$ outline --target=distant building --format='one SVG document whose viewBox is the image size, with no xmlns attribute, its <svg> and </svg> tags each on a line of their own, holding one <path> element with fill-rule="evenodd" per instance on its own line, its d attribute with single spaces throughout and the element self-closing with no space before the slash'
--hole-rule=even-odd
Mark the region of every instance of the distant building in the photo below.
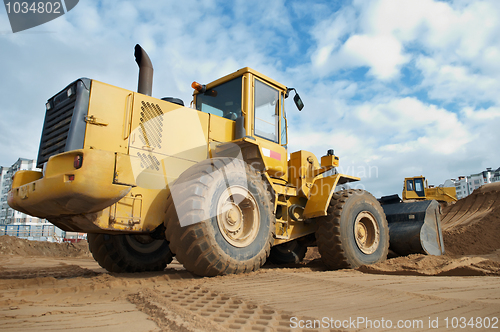
<svg viewBox="0 0 500 332">
<path fill-rule="evenodd" d="M 7 207 L 8 209 L 7 200 L 7 193 L 11 185 L 11 180 L 9 176 L 8 175 L 9 168 L 7 167 L 0 166 L 0 224 L 4 223 L 5 218 L 7 214 Z"/>
<path fill-rule="evenodd" d="M 453 180 L 456 190 L 457 195 L 457 199 L 463 198 L 469 195 L 476 189 L 480 187 L 485 184 L 497 182 L 500 182 L 500 167 L 494 171 L 492 168 L 487 168 L 486 170 L 476 174 L 472 174 L 468 176 L 460 176 L 457 180 Z"/>
<path fill-rule="evenodd" d="M 491 179 L 492 184 L 494 182 L 500 182 L 500 166 L 494 173 L 492 178 Z"/>
<path fill-rule="evenodd" d="M 20 158 L 10 167 L 6 167 L 0 166 L 0 174 L 1 172 L 0 185 L 1 190 L 0 199 L 0 225 L 19 224 L 31 224 L 46 223 L 45 219 L 42 219 L 19 212 L 9 207 L 7 202 L 8 192 L 11 188 L 13 175 L 19 170 L 40 170 L 36 168 L 36 160 Z"/>
<path fill-rule="evenodd" d="M 467 177 L 463 176 L 461 176 L 457 179 L 459 180 L 455 180 L 454 183 L 456 189 L 457 199 L 460 199 L 465 197 L 469 194 L 468 190 Z"/>
</svg>

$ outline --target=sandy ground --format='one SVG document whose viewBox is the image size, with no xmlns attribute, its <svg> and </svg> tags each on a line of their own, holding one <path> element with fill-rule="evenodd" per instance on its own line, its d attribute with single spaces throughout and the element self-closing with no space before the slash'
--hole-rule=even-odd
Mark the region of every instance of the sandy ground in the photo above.
<svg viewBox="0 0 500 332">
<path fill-rule="evenodd" d="M 194 277 L 175 261 L 164 271 L 157 273 L 127 274 L 110 274 L 100 267 L 90 256 L 85 244 L 56 244 L 26 241 L 6 236 L 0 237 L 0 331 L 48 331 L 72 329 L 78 331 L 297 331 L 494 331 L 500 329 L 500 206 L 500 186 L 487 186 L 465 199 L 445 208 L 442 215 L 447 255 L 438 257 L 421 255 L 393 258 L 381 263 L 352 270 L 326 271 L 320 261 L 316 250 L 310 248 L 303 264 L 286 268 L 268 265 L 255 273 L 211 278 Z"/>
</svg>

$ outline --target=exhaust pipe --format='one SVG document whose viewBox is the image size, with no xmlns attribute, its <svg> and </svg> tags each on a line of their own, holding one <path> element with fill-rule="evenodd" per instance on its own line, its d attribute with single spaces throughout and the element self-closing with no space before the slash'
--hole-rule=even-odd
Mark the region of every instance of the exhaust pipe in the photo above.
<svg viewBox="0 0 500 332">
<path fill-rule="evenodd" d="M 139 70 L 138 87 L 137 92 L 150 96 L 152 95 L 153 71 L 153 67 L 150 59 L 148 55 L 144 49 L 138 44 L 135 47 L 135 60 L 139 66 Z"/>
</svg>

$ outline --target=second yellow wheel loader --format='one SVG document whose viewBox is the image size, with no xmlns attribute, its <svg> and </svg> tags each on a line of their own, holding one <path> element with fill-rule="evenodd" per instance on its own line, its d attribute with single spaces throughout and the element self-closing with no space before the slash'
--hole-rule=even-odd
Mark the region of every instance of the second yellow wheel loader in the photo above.
<svg viewBox="0 0 500 332">
<path fill-rule="evenodd" d="M 434 200 L 444 203 L 452 203 L 457 201 L 456 191 L 456 187 L 437 187 L 429 186 L 425 177 L 423 176 L 415 176 L 417 177 L 405 178 L 404 183 L 403 189 L 402 196 L 403 201 L 409 201 Z"/>
<path fill-rule="evenodd" d="M 47 101 L 45 118 L 37 163 L 44 171 L 19 171 L 15 175 L 8 200 L 9 206 L 28 214 L 47 219 L 65 231 L 87 232 L 91 253 L 101 266 L 112 272 L 162 271 L 174 256 L 189 270 L 198 275 L 207 276 L 254 271 L 264 264 L 267 259 L 277 263 L 293 263 L 302 259 L 308 246 L 317 245 L 323 261 L 330 268 L 351 268 L 384 260 L 388 254 L 389 238 L 386 217 L 379 202 L 368 192 L 360 190 L 339 190 L 338 186 L 360 179 L 335 172 L 340 160 L 330 150 L 318 160 L 311 152 L 301 150 L 288 154 L 287 121 L 284 103 L 290 92 L 295 91 L 250 68 L 244 68 L 206 85 L 195 83 L 192 107 L 185 107 L 182 101 L 171 97 L 160 99 L 151 97 L 153 67 L 146 52 L 137 44 L 134 55 L 140 68 L 138 93 L 85 78 L 76 80 Z M 304 105 L 296 92 L 293 99 L 300 111 Z"/>
</svg>

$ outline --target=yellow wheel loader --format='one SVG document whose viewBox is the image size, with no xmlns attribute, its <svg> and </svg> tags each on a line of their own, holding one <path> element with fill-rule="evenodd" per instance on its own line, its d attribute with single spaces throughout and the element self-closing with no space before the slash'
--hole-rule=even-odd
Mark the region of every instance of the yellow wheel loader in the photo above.
<svg viewBox="0 0 500 332">
<path fill-rule="evenodd" d="M 433 200 L 444 203 L 451 203 L 457 201 L 456 191 L 456 187 L 437 187 L 429 186 L 425 177 L 421 176 L 415 176 L 417 177 L 405 178 L 402 195 L 403 197 L 403 201 L 408 201 Z"/>
<path fill-rule="evenodd" d="M 296 91 L 250 68 L 244 68 L 206 85 L 195 83 L 191 107 L 185 107 L 181 100 L 170 97 L 159 99 L 151 97 L 153 68 L 147 53 L 137 44 L 134 55 L 140 68 L 138 93 L 85 78 L 76 80 L 47 101 L 45 118 L 39 150 L 38 165 L 44 171 L 20 171 L 15 174 L 7 202 L 15 209 L 48 220 L 63 230 L 87 233 L 91 252 L 100 265 L 111 272 L 162 271 L 174 255 L 189 271 L 202 276 L 210 276 L 255 271 L 268 259 L 277 263 L 293 263 L 302 259 L 308 246 L 317 245 L 323 261 L 329 268 L 352 268 L 385 260 L 389 244 L 388 225 L 380 204 L 370 193 L 360 190 L 338 190 L 339 185 L 360 180 L 334 171 L 340 159 L 330 150 L 318 160 L 312 153 L 302 150 L 287 154 L 287 121 L 284 105 L 286 99 L 293 90 L 295 104 L 301 111 L 303 104 Z"/>
</svg>

